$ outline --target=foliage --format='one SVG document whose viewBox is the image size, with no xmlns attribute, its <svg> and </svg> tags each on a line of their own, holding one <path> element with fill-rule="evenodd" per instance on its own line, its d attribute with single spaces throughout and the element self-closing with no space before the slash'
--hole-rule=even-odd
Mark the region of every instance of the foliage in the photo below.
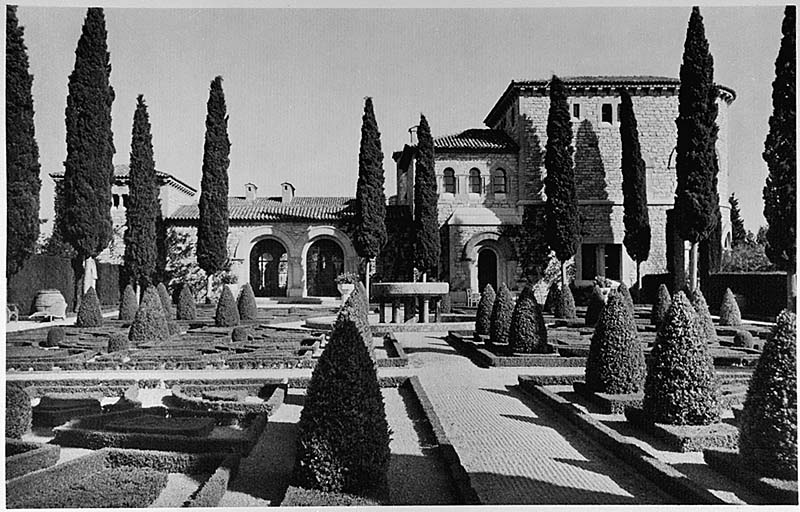
<svg viewBox="0 0 800 512">
<path fill-rule="evenodd" d="M 373 338 L 371 329 L 368 319 L 368 312 L 369 308 L 366 299 L 366 290 L 360 281 L 356 283 L 355 288 L 341 309 L 337 318 L 336 322 L 346 321 L 353 321 L 360 333 L 362 340 L 367 348 L 371 358 L 375 359 Z"/>
<path fill-rule="evenodd" d="M 194 294 L 190 285 L 188 284 L 182 284 L 177 306 L 177 320 L 196 320 L 196 307 Z"/>
<path fill-rule="evenodd" d="M 519 296 L 512 314 L 509 335 L 510 348 L 513 353 L 544 353 L 548 350 L 547 333 L 541 309 L 534 295 L 532 288 L 526 287 Z"/>
<path fill-rule="evenodd" d="M 617 293 L 620 294 L 623 300 L 626 307 L 630 312 L 635 319 L 635 310 L 634 303 L 632 297 L 628 288 L 624 282 L 620 282 L 619 286 L 617 288 Z"/>
<path fill-rule="evenodd" d="M 75 325 L 79 327 L 97 327 L 103 325 L 103 319 L 99 300 L 93 286 L 84 293 L 78 312 Z"/>
<path fill-rule="evenodd" d="M 614 282 L 610 279 L 604 276 L 598 276 L 595 276 L 594 281 L 595 285 L 600 287 L 603 288 L 609 288 L 613 286 Z"/>
<path fill-rule="evenodd" d="M 510 291 L 505 283 L 501 283 L 497 296 L 494 302 L 491 316 L 490 329 L 490 343 L 496 345 L 504 345 L 508 344 L 511 319 L 513 314 L 514 306 L 513 298 Z"/>
<path fill-rule="evenodd" d="M 651 312 L 651 323 L 659 329 L 665 318 L 671 306 L 671 297 L 666 285 L 662 283 L 659 286 L 656 299 Z"/>
<path fill-rule="evenodd" d="M 237 305 L 239 316 L 241 320 L 256 320 L 258 316 L 258 308 L 256 304 L 255 296 L 250 283 L 245 283 L 241 288 L 237 301 Z"/>
<path fill-rule="evenodd" d="M 435 172 L 434 147 L 429 125 L 424 115 L 421 115 L 420 122 L 417 133 L 418 138 L 414 188 L 414 247 L 416 268 L 422 273 L 426 273 L 433 278 L 438 277 L 438 270 L 441 246 L 438 222 L 438 196 Z"/>
<path fill-rule="evenodd" d="M 732 232 L 732 246 L 735 247 L 747 242 L 747 235 L 739 206 L 739 202 L 734 193 L 729 196 L 730 214 L 730 220 Z"/>
<path fill-rule="evenodd" d="M 227 249 L 227 240 L 229 224 L 228 199 L 228 175 L 230 144 L 227 129 L 228 119 L 221 77 L 217 76 L 211 83 L 207 108 L 206 127 L 199 208 L 199 218 L 196 249 L 197 263 L 207 274 L 213 274 L 223 269 L 228 258 Z"/>
<path fill-rule="evenodd" d="M 720 307 L 719 322 L 720 325 L 729 326 L 740 326 L 742 323 L 740 310 L 735 297 L 730 288 L 727 288 Z"/>
<path fill-rule="evenodd" d="M 165 317 L 168 321 L 172 316 L 172 301 L 169 293 L 166 287 L 163 282 L 159 282 L 156 288 L 161 302 Z"/>
<path fill-rule="evenodd" d="M 176 321 L 169 320 L 167 322 L 169 336 L 173 336 L 181 333 L 181 328 L 180 324 Z"/>
<path fill-rule="evenodd" d="M 237 325 L 240 323 L 240 318 L 236 302 L 231 291 L 228 286 L 224 286 L 219 300 L 217 306 L 215 316 L 215 325 L 218 327 L 229 327 Z"/>
<path fill-rule="evenodd" d="M 620 108 L 620 132 L 622 152 L 621 159 L 623 203 L 624 208 L 623 219 L 625 234 L 623 242 L 629 255 L 637 264 L 648 259 L 650 250 L 651 234 L 649 219 L 647 196 L 646 165 L 642 158 L 637 123 L 632 101 L 629 91 L 623 88 L 620 92 L 621 101 Z"/>
<path fill-rule="evenodd" d="M 335 284 L 354 284 L 360 282 L 360 278 L 358 274 L 351 272 L 345 272 L 338 275 L 335 279 Z"/>
<path fill-rule="evenodd" d="M 166 319 L 160 297 L 155 287 L 151 285 L 146 288 L 142 294 L 139 306 L 129 331 L 129 340 L 134 341 L 163 341 L 169 338 L 169 333 Z"/>
<path fill-rule="evenodd" d="M 606 305 L 603 309 L 592 337 L 586 365 L 586 384 L 591 391 L 615 394 L 637 393 L 643 390 L 646 370 L 643 348 L 638 339 L 636 324 L 623 295 L 618 291 L 609 293 Z"/>
<path fill-rule="evenodd" d="M 760 243 L 754 240 L 752 235 L 749 231 L 745 242 L 735 246 L 724 254 L 721 263 L 721 272 L 762 272 L 775 270 L 775 266 L 770 261 L 767 257 L 764 243 Z"/>
<path fill-rule="evenodd" d="M 740 330 L 735 333 L 733 340 L 733 346 L 738 347 L 742 347 L 752 349 L 756 347 L 756 343 L 754 338 L 752 334 L 748 331 L 744 330 Z"/>
<path fill-rule="evenodd" d="M 7 276 L 16 274 L 25 262 L 34 252 L 39 235 L 39 196 L 41 187 L 39 153 L 35 135 L 33 98 L 31 92 L 33 77 L 29 72 L 29 64 L 23 29 L 18 23 L 15 6 L 7 5 L 6 56 L 6 191 L 7 230 L 6 234 Z"/>
<path fill-rule="evenodd" d="M 64 328 L 60 326 L 55 326 L 48 329 L 47 337 L 42 346 L 51 347 L 59 346 L 58 345 L 65 340 L 66 334 Z"/>
<path fill-rule="evenodd" d="M 573 319 L 577 318 L 575 303 L 573 295 L 569 285 L 562 285 L 558 294 L 558 299 L 555 304 L 553 313 L 556 318 Z"/>
<path fill-rule="evenodd" d="M 587 326 L 595 326 L 605 305 L 606 301 L 599 286 L 595 285 L 593 288 L 592 292 L 586 312 L 585 321 Z"/>
<path fill-rule="evenodd" d="M 128 349 L 130 344 L 129 338 L 123 335 L 115 334 L 109 337 L 107 348 L 107 352 L 111 353 Z"/>
<path fill-rule="evenodd" d="M 554 255 L 548 245 L 543 231 L 541 227 L 544 221 L 542 209 L 528 205 L 524 205 L 522 223 L 519 228 L 517 237 L 518 253 L 518 259 L 523 270 L 523 274 L 532 283 L 545 273 L 551 259 Z"/>
<path fill-rule="evenodd" d="M 475 334 L 488 335 L 490 332 L 491 322 L 491 318 L 496 297 L 495 292 L 491 284 L 487 284 L 484 289 L 477 307 Z"/>
<path fill-rule="evenodd" d="M 118 319 L 124 321 L 130 321 L 134 319 L 138 306 L 135 292 L 132 285 L 130 283 L 124 288 L 119 309 L 119 314 Z"/>
<path fill-rule="evenodd" d="M 380 134 L 374 112 L 372 98 L 368 97 L 365 100 L 364 113 L 362 119 L 361 138 L 359 156 L 359 175 L 357 183 L 354 224 L 355 228 L 352 239 L 355 248 L 358 254 L 365 258 L 373 258 L 377 256 L 387 241 L 387 233 L 385 223 L 386 209 L 385 204 L 383 158 L 383 153 L 381 147 Z"/>
<path fill-rule="evenodd" d="M 234 342 L 247 341 L 248 339 L 249 332 L 246 326 L 235 326 L 231 333 L 231 340 Z"/>
<path fill-rule="evenodd" d="M 31 399 L 24 389 L 20 384 L 12 382 L 6 382 L 6 429 L 5 433 L 6 437 L 14 439 L 21 439 L 23 435 L 30 431 L 32 424 L 32 414 Z"/>
<path fill-rule="evenodd" d="M 796 356 L 796 315 L 785 309 L 778 317 L 777 322 L 766 344 L 750 382 L 740 421 L 739 454 L 749 467 L 757 468 L 763 474 L 792 479 L 797 479 L 797 379 Z"/>
<path fill-rule="evenodd" d="M 698 288 L 691 294 L 692 300 L 692 304 L 697 314 L 698 327 L 700 328 L 701 335 L 709 344 L 717 342 L 716 330 L 707 303 L 700 289 Z"/>
<path fill-rule="evenodd" d="M 708 352 L 708 346 L 698 324 L 696 312 L 684 293 L 680 291 L 674 296 L 666 318 L 659 330 L 651 353 L 652 361 L 649 367 L 645 382 L 643 405 L 644 412 L 652 422 L 670 424 L 706 425 L 719 421 L 719 391 L 712 360 Z"/>
<path fill-rule="evenodd" d="M 560 280 L 553 280 L 549 286 L 547 295 L 544 304 L 543 310 L 546 312 L 553 312 L 555 309 L 555 304 L 559 301 L 560 287 Z"/>
</svg>

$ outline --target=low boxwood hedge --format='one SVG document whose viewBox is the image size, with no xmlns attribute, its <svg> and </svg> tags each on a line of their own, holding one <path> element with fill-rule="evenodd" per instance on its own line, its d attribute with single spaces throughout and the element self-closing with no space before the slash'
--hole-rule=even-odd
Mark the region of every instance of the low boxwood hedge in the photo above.
<svg viewBox="0 0 800 512">
<path fill-rule="evenodd" d="M 299 487 L 291 486 L 287 490 L 284 498 L 281 503 L 281 507 L 334 507 L 357 506 L 361 507 L 370 506 L 380 506 L 380 502 L 366 498 L 350 494 L 334 492 L 327 492 Z"/>
<path fill-rule="evenodd" d="M 6 450 L 6 481 L 41 469 L 53 466 L 58 462 L 60 455 L 60 447 L 56 445 L 28 442 L 7 438 L 5 444 Z"/>
<path fill-rule="evenodd" d="M 152 434 L 177 435 L 192 437 L 207 437 L 213 430 L 216 423 L 213 418 L 171 417 L 162 417 L 149 415 L 132 418 L 126 418 L 110 422 L 105 425 L 106 429 L 119 432 L 131 432 Z"/>
<path fill-rule="evenodd" d="M 22 384 L 9 382 L 6 386 L 6 429 L 5 436 L 11 438 L 19 439 L 30 430 L 32 423 L 32 414 L 31 399 Z"/>
<path fill-rule="evenodd" d="M 183 507 L 217 507 L 226 492 L 230 481 L 234 479 L 237 473 L 240 460 L 239 455 L 231 454 L 226 457 L 206 482 L 184 503 Z"/>
</svg>

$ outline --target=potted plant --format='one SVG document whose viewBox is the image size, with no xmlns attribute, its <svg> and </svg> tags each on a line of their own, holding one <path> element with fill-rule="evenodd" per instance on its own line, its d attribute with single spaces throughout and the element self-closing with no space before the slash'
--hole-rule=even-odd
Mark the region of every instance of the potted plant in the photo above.
<svg viewBox="0 0 800 512">
<path fill-rule="evenodd" d="M 341 295 L 342 303 L 343 305 L 355 288 L 355 283 L 359 281 L 359 277 L 357 274 L 350 272 L 346 272 L 337 276 L 335 280 L 337 288 Z"/>
</svg>

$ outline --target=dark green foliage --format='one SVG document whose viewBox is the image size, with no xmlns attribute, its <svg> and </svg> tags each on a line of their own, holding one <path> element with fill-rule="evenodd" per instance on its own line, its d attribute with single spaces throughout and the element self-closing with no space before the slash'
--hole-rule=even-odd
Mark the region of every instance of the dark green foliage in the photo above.
<svg viewBox="0 0 800 512">
<path fill-rule="evenodd" d="M 719 389 L 712 360 L 708 352 L 708 345 L 700 329 L 695 310 L 682 290 L 674 296 L 666 318 L 658 333 L 651 354 L 652 359 L 646 376 L 643 403 L 644 412 L 652 422 L 670 424 L 706 425 L 719 421 Z"/>
<path fill-rule="evenodd" d="M 750 382 L 740 421 L 739 453 L 745 463 L 764 475 L 796 480 L 798 451 L 797 444 L 797 379 L 796 356 L 796 315 L 785 309 L 778 317 L 777 322 L 766 344 Z"/>
<path fill-rule="evenodd" d="M 135 292 L 132 285 L 128 284 L 124 288 L 120 305 L 118 320 L 129 321 L 134 319 L 138 306 Z"/>
<path fill-rule="evenodd" d="M 743 244 L 747 242 L 747 234 L 741 214 L 738 201 L 732 192 L 729 198 L 730 212 L 730 220 L 732 231 L 732 246 L 735 247 Z"/>
<path fill-rule="evenodd" d="M 103 319 L 99 300 L 93 287 L 90 287 L 83 296 L 81 301 L 76 320 L 75 325 L 79 327 L 97 327 L 103 325 Z"/>
<path fill-rule="evenodd" d="M 509 335 L 511 320 L 514 308 L 514 302 L 510 291 L 505 283 L 501 283 L 492 310 L 490 328 L 490 343 L 497 345 L 506 345 L 509 341 Z"/>
<path fill-rule="evenodd" d="M 587 326 L 595 326 L 605 305 L 606 301 L 599 286 L 595 285 L 593 288 L 591 296 L 587 308 L 585 320 Z"/>
<path fill-rule="evenodd" d="M 65 340 L 66 334 L 64 328 L 60 326 L 54 326 L 48 330 L 47 337 L 45 341 L 43 342 L 43 346 L 49 347 L 53 347 L 57 346 Z"/>
<path fill-rule="evenodd" d="M 355 288 L 337 316 L 336 322 L 351 321 L 355 324 L 370 355 L 374 359 L 374 346 L 372 333 L 368 318 L 368 308 L 366 302 L 366 292 L 362 283 L 357 282 Z"/>
<path fill-rule="evenodd" d="M 135 283 L 145 287 L 154 282 L 157 256 L 157 220 L 160 215 L 159 190 L 156 174 L 149 117 L 143 95 L 138 95 L 133 121 L 129 176 L 129 192 L 126 210 L 126 229 L 124 235 L 125 250 L 123 258 L 123 266 L 126 283 Z"/>
<path fill-rule="evenodd" d="M 293 479 L 295 485 L 313 489 L 362 495 L 379 495 L 385 492 L 387 485 L 387 473 L 390 457 L 390 434 L 375 366 L 361 338 L 361 333 L 352 319 L 338 318 L 335 324 L 328 343 L 312 373 L 299 423 Z"/>
<path fill-rule="evenodd" d="M 550 85 L 550 105 L 547 126 L 547 137 L 545 157 L 546 176 L 544 180 L 545 192 L 547 199 L 545 206 L 545 237 L 549 246 L 555 253 L 557 258 L 563 263 L 569 259 L 576 253 L 580 240 L 580 222 L 574 173 L 572 140 L 573 135 L 565 85 L 558 77 L 553 76 Z"/>
<path fill-rule="evenodd" d="M 63 187 L 62 210 L 59 214 L 63 238 L 75 249 L 81 259 L 95 256 L 106 248 L 112 237 L 112 221 L 110 213 L 112 205 L 111 188 L 113 177 L 113 156 L 115 151 L 111 126 L 111 109 L 115 94 L 109 83 L 111 67 L 106 40 L 107 36 L 103 8 L 89 8 L 84 23 L 81 36 L 78 42 L 74 69 L 69 78 L 66 114 L 66 155 Z"/>
<path fill-rule="evenodd" d="M 510 349 L 514 353 L 546 353 L 548 348 L 547 339 L 547 333 L 541 309 L 534 295 L 532 288 L 526 287 L 518 298 L 512 315 L 509 336 Z"/>
<path fill-rule="evenodd" d="M 256 303 L 255 296 L 250 283 L 245 283 L 241 289 L 237 301 L 237 306 L 239 314 L 241 320 L 256 320 L 258 316 L 258 309 Z"/>
<path fill-rule="evenodd" d="M 646 369 L 643 348 L 637 337 L 637 330 L 634 318 L 627 306 L 625 298 L 618 292 L 611 292 L 603 309 L 592 337 L 586 365 L 586 386 L 593 391 L 614 394 L 636 393 L 642 391 L 644 384 Z"/>
<path fill-rule="evenodd" d="M 199 208 L 196 251 L 198 265 L 209 275 L 222 270 L 227 260 L 227 240 L 229 224 L 228 199 L 228 173 L 230 145 L 227 130 L 228 119 L 221 77 L 217 76 L 211 83 L 207 108 L 206 127 Z"/>
<path fill-rule="evenodd" d="M 223 285 L 221 295 L 217 305 L 215 316 L 215 325 L 218 327 L 230 327 L 240 324 L 240 319 L 238 309 L 232 293 L 228 286 Z"/>
<path fill-rule="evenodd" d="M 555 304 L 559 301 L 558 297 L 560 292 L 560 281 L 553 281 L 548 289 L 548 292 L 543 309 L 546 312 L 553 312 L 555 308 Z"/>
<path fill-rule="evenodd" d="M 134 341 L 162 341 L 169 338 L 169 333 L 166 319 L 160 297 L 154 286 L 148 286 L 144 291 L 141 298 L 140 304 L 129 332 L 129 340 Z"/>
<path fill-rule="evenodd" d="M 635 318 L 635 312 L 634 303 L 629 290 L 624 282 L 620 282 L 619 286 L 617 287 L 617 291 L 623 299 L 626 307 L 631 312 L 631 316 Z"/>
<path fill-rule="evenodd" d="M 7 5 L 6 56 L 6 162 L 7 261 L 6 276 L 15 275 L 27 259 L 33 254 L 39 234 L 39 198 L 41 183 L 38 145 L 35 138 L 34 110 L 31 92 L 33 77 L 29 72 L 29 65 L 23 27 L 19 26 L 16 14 L 16 6 Z"/>
<path fill-rule="evenodd" d="M 573 319 L 577 318 L 575 303 L 573 295 L 569 285 L 562 285 L 559 291 L 557 300 L 555 304 L 553 313 L 556 318 Z"/>
<path fill-rule="evenodd" d="M 246 326 L 237 326 L 233 328 L 231 334 L 231 338 L 233 342 L 247 341 L 249 332 Z"/>
<path fill-rule="evenodd" d="M 741 347 L 753 349 L 757 346 L 756 342 L 752 334 L 748 331 L 744 330 L 740 330 L 735 333 L 733 340 L 733 345 L 737 347 Z"/>
<path fill-rule="evenodd" d="M 358 254 L 365 258 L 373 258 L 377 256 L 387 241 L 387 233 L 385 223 L 386 209 L 385 205 L 383 155 L 378 127 L 373 108 L 372 98 L 368 97 L 365 100 L 364 113 L 362 119 L 361 138 L 359 156 L 359 174 L 356 193 L 356 208 L 354 222 L 355 229 L 352 238 L 353 244 Z"/>
<path fill-rule="evenodd" d="M 127 336 L 116 334 L 109 337 L 107 348 L 107 352 L 110 353 L 129 349 L 130 341 Z"/>
<path fill-rule="evenodd" d="M 492 314 L 496 297 L 495 292 L 491 284 L 487 284 L 482 293 L 476 312 L 476 321 L 475 334 L 489 335 L 490 331 Z"/>
<path fill-rule="evenodd" d="M 66 488 L 52 488 L 44 490 L 36 500 L 36 508 L 142 508 L 152 504 L 167 485 L 168 473 L 148 468 L 122 467 L 105 468 L 77 481 Z"/>
<path fill-rule="evenodd" d="M 158 293 L 166 319 L 168 320 L 172 318 L 172 309 L 171 298 L 166 286 L 163 282 L 159 282 L 156 289 Z"/>
<path fill-rule="evenodd" d="M 344 493 L 326 492 L 298 487 L 290 486 L 287 490 L 284 498 L 281 502 L 281 507 L 376 507 L 382 505 L 379 501 Z"/>
<path fill-rule="evenodd" d="M 193 292 L 189 284 L 183 284 L 178 298 L 177 311 L 177 320 L 196 320 L 196 306 Z"/>
<path fill-rule="evenodd" d="M 692 295 L 692 304 L 697 314 L 697 319 L 701 334 L 708 343 L 715 343 L 717 340 L 716 330 L 706 301 L 699 287 Z"/>
<path fill-rule="evenodd" d="M 416 267 L 421 273 L 425 273 L 434 278 L 438 276 L 438 268 L 441 248 L 438 221 L 438 196 L 435 172 L 434 147 L 429 125 L 424 115 L 421 115 L 420 122 L 417 133 L 418 139 L 414 189 L 414 241 L 415 263 Z"/>
<path fill-rule="evenodd" d="M 679 114 L 676 120 L 677 130 L 676 163 L 677 184 L 674 207 L 677 222 L 675 226 L 682 239 L 695 243 L 704 240 L 710 235 L 716 224 L 716 213 L 719 206 L 717 187 L 718 164 L 715 151 L 718 129 L 716 122 L 718 89 L 714 83 L 713 59 L 710 52 L 699 7 L 693 7 L 688 25 L 682 64 L 680 69 Z"/>
<path fill-rule="evenodd" d="M 524 204 L 522 223 L 514 237 L 509 237 L 517 240 L 518 250 L 518 259 L 525 277 L 534 282 L 544 275 L 550 260 L 551 251 L 544 232 L 541 228 L 544 223 L 544 209 Z"/>
<path fill-rule="evenodd" d="M 181 332 L 181 328 L 179 323 L 175 321 L 171 321 L 167 321 L 168 332 L 170 336 L 173 336 L 178 334 Z"/>
<path fill-rule="evenodd" d="M 731 290 L 727 288 L 720 307 L 719 321 L 720 325 L 729 326 L 738 326 L 742 324 L 741 316 L 739 307 L 734 295 Z"/>
<path fill-rule="evenodd" d="M 656 299 L 651 312 L 651 323 L 657 327 L 661 326 L 671 305 L 671 298 L 666 285 L 662 283 L 659 286 Z"/>
<path fill-rule="evenodd" d="M 797 171 L 796 158 L 796 6 L 790 5 L 786 7 L 782 27 L 782 37 L 780 49 L 775 63 L 776 75 L 772 85 L 772 99 L 773 113 L 769 120 L 769 132 L 765 141 L 765 149 L 762 155 L 768 166 L 769 172 L 763 192 L 764 204 L 764 214 L 769 226 L 766 237 L 766 253 L 770 260 L 780 268 L 793 273 L 796 265 L 796 175 Z"/>
<path fill-rule="evenodd" d="M 621 159 L 623 200 L 624 206 L 623 221 L 625 229 L 625 234 L 623 242 L 629 255 L 637 264 L 648 259 L 650 249 L 651 233 L 647 201 L 646 165 L 641 155 L 637 122 L 630 94 L 625 88 L 620 91 L 621 98 L 620 111 L 620 131 L 622 152 Z"/>
<path fill-rule="evenodd" d="M 31 399 L 22 386 L 16 383 L 8 382 L 6 386 L 6 437 L 14 439 L 19 439 L 31 429 L 32 423 L 32 414 Z"/>
</svg>

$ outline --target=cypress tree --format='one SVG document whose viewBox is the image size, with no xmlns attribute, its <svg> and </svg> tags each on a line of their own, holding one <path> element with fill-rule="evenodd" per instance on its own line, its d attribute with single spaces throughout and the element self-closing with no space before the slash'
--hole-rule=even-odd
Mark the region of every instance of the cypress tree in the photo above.
<svg viewBox="0 0 800 512">
<path fill-rule="evenodd" d="M 735 194 L 732 192 L 729 198 L 730 212 L 730 219 L 732 231 L 732 246 L 734 247 L 746 243 L 747 235 L 742 217 L 741 216 L 738 199 L 735 198 Z"/>
<path fill-rule="evenodd" d="M 491 318 L 496 298 L 495 292 L 491 284 L 487 284 L 484 289 L 476 311 L 476 322 L 475 333 L 481 335 L 489 335 L 491 326 Z"/>
<path fill-rule="evenodd" d="M 637 276 L 636 285 L 636 290 L 641 291 L 641 263 L 647 260 L 649 256 L 651 237 L 648 208 L 646 181 L 646 165 L 641 155 L 637 122 L 630 93 L 625 88 L 620 91 L 621 98 L 620 113 L 620 130 L 622 153 L 621 158 L 623 203 L 624 207 L 623 220 L 625 231 L 623 242 L 629 255 L 636 263 Z"/>
<path fill-rule="evenodd" d="M 690 271 L 690 290 L 697 289 L 698 244 L 709 237 L 716 225 L 716 215 L 719 205 L 717 186 L 718 164 L 715 151 L 718 129 L 716 122 L 718 89 L 714 83 L 713 61 L 705 35 L 703 20 L 698 7 L 693 7 L 688 25 L 680 74 L 679 114 L 676 120 L 677 130 L 676 163 L 677 185 L 675 196 L 676 227 L 682 239 L 691 242 Z"/>
<path fill-rule="evenodd" d="M 227 131 L 228 119 L 224 94 L 222 87 L 222 77 L 218 76 L 211 82 L 207 108 L 206 127 L 199 208 L 199 219 L 196 250 L 198 264 L 206 273 L 208 278 L 207 285 L 207 297 L 210 293 L 213 274 L 223 269 L 228 257 L 227 250 L 227 240 L 229 225 L 228 198 L 228 174 L 230 143 Z"/>
<path fill-rule="evenodd" d="M 420 122 L 417 133 L 418 137 L 417 154 L 414 189 L 414 240 L 415 262 L 417 268 L 423 275 L 423 280 L 427 279 L 427 274 L 432 274 L 432 278 L 437 278 L 440 253 L 440 238 L 438 224 L 438 196 L 436 179 L 434 167 L 434 147 L 429 125 L 424 115 L 421 115 Z"/>
<path fill-rule="evenodd" d="M 763 192 L 764 204 L 764 215 L 768 223 L 766 253 L 771 262 L 780 268 L 787 271 L 787 290 L 790 309 L 794 309 L 793 301 L 796 296 L 796 229 L 796 93 L 795 89 L 796 73 L 796 41 L 795 28 L 796 6 L 791 5 L 786 7 L 782 27 L 783 35 L 779 52 L 775 63 L 776 73 L 772 95 L 773 113 L 769 120 L 769 132 L 766 138 L 763 157 L 767 164 L 769 172 Z"/>
<path fill-rule="evenodd" d="M 157 253 L 156 240 L 156 220 L 160 213 L 151 131 L 149 117 L 143 95 L 138 95 L 133 121 L 129 171 L 129 193 L 126 211 L 126 230 L 124 235 L 125 249 L 123 260 L 123 270 L 127 278 L 125 284 L 132 284 L 136 287 L 146 287 L 154 282 Z"/>
<path fill-rule="evenodd" d="M 719 321 L 720 325 L 727 326 L 740 326 L 742 323 L 740 310 L 735 297 L 730 288 L 726 288 L 725 294 L 724 294 L 720 308 Z"/>
<path fill-rule="evenodd" d="M 554 251 L 562 266 L 562 287 L 567 285 L 566 263 L 576 252 L 580 242 L 580 224 L 572 152 L 572 125 L 567 100 L 567 92 L 564 83 L 554 74 L 550 83 L 550 106 L 548 116 L 545 160 L 546 176 L 544 180 L 545 192 L 547 199 L 545 205 L 545 236 L 549 246 Z"/>
<path fill-rule="evenodd" d="M 490 343 L 493 345 L 507 345 L 508 343 L 511 319 L 514 308 L 514 303 L 513 298 L 506 284 L 502 283 L 499 288 L 496 300 L 494 302 L 491 318 L 490 331 Z"/>
<path fill-rule="evenodd" d="M 94 257 L 107 247 L 112 237 L 111 207 L 112 203 L 111 188 L 113 181 L 113 156 L 115 151 L 111 126 L 111 109 L 115 94 L 109 82 L 111 69 L 103 8 L 89 8 L 76 49 L 75 66 L 69 78 L 67 104 L 65 112 L 66 128 L 66 156 L 60 217 L 62 236 L 77 252 L 76 258 L 82 261 Z M 76 291 L 80 291 L 78 281 L 76 274 Z M 80 271 L 80 267 L 77 263 L 72 266 Z"/>
<path fill-rule="evenodd" d="M 544 210 L 526 204 L 523 208 L 523 216 L 518 238 L 519 247 L 518 255 L 523 274 L 531 283 L 535 283 L 543 276 L 549 262 L 551 251 L 541 227 L 544 221 Z"/>
<path fill-rule="evenodd" d="M 6 57 L 6 131 L 7 221 L 7 277 L 16 274 L 34 251 L 39 234 L 39 195 L 41 186 L 38 144 L 35 138 L 34 109 L 31 91 L 33 78 L 29 71 L 29 64 L 26 46 L 24 42 L 24 28 L 17 23 L 16 6 L 7 6 Z"/>
<path fill-rule="evenodd" d="M 385 222 L 386 211 L 384 185 L 383 155 L 378 127 L 373 108 L 372 98 L 368 97 L 365 100 L 364 113 L 362 119 L 361 138 L 359 156 L 359 176 L 357 184 L 354 222 L 355 228 L 352 240 L 357 253 L 367 260 L 365 288 L 367 293 L 366 300 L 369 304 L 369 280 L 371 269 L 371 259 L 377 256 L 387 241 L 387 234 Z"/>
<path fill-rule="evenodd" d="M 547 332 L 541 310 L 531 287 L 527 286 L 520 295 L 513 310 L 509 333 L 509 345 L 512 353 L 545 353 L 547 348 Z"/>
</svg>

